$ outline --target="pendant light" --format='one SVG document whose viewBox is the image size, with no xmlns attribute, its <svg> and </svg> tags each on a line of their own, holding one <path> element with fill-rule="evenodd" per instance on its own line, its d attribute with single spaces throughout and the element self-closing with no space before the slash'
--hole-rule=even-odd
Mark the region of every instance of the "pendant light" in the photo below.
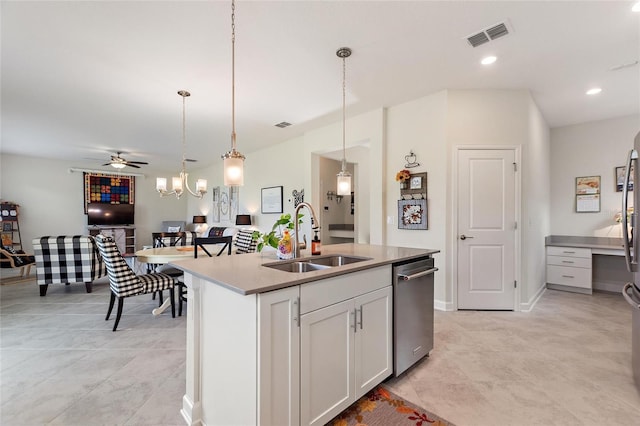
<svg viewBox="0 0 640 426">
<path fill-rule="evenodd" d="M 231 135 L 232 149 L 223 155 L 224 181 L 224 185 L 229 186 L 243 186 L 243 168 L 245 156 L 236 150 L 235 114 L 235 1 L 232 0 L 232 12 L 231 17 L 232 39 L 232 133 Z"/>
<path fill-rule="evenodd" d="M 167 178 L 156 178 L 156 189 L 160 194 L 161 197 L 170 195 L 174 195 L 179 199 L 183 193 L 185 189 L 192 195 L 198 198 L 203 198 L 203 196 L 207 191 L 207 181 L 204 179 L 198 179 L 196 182 L 195 191 L 191 190 L 188 183 L 188 174 L 185 170 L 186 154 L 186 132 L 185 109 L 185 99 L 190 96 L 190 92 L 183 90 L 177 92 L 182 98 L 182 169 L 178 177 L 172 177 L 172 191 L 167 191 Z"/>
<path fill-rule="evenodd" d="M 350 56 L 353 51 L 347 47 L 343 47 L 338 49 L 336 53 L 339 58 L 342 58 L 343 64 L 342 98 L 342 108 L 343 112 L 342 117 L 343 124 L 342 129 L 342 137 L 343 153 L 341 170 L 337 175 L 337 195 L 342 196 L 351 195 L 351 174 L 346 169 L 346 152 L 345 143 L 346 111 L 346 58 Z"/>
</svg>

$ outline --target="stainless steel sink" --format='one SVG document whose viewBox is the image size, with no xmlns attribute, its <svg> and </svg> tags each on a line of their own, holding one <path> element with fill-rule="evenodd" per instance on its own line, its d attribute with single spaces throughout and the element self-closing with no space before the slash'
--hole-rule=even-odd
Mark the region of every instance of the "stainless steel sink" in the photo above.
<svg viewBox="0 0 640 426">
<path fill-rule="evenodd" d="M 280 270 L 287 272 L 293 272 L 298 273 L 314 271 L 331 268 L 330 266 L 315 264 L 309 262 L 297 261 L 293 262 L 282 262 L 270 264 L 266 264 L 262 266 L 264 266 Z"/>
<path fill-rule="evenodd" d="M 287 272 L 301 273 L 326 269 L 369 260 L 370 258 L 354 256 L 338 255 L 327 255 L 318 257 L 297 259 L 292 261 L 283 261 L 265 264 L 263 266 Z"/>
<path fill-rule="evenodd" d="M 370 258 L 353 256 L 341 255 L 330 255 L 326 256 L 315 257 L 308 260 L 310 262 L 314 264 L 320 265 L 324 265 L 332 267 L 341 266 L 345 265 L 359 262 L 371 259 Z"/>
</svg>

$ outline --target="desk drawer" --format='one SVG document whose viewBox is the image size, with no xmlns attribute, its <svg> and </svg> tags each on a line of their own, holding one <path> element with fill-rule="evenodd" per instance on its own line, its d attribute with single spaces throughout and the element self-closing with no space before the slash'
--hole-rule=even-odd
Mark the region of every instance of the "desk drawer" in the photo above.
<svg viewBox="0 0 640 426">
<path fill-rule="evenodd" d="M 589 248 L 565 247 L 553 246 L 547 246 L 547 255 L 550 256 L 579 257 L 577 258 L 591 258 L 591 249 Z"/>
<path fill-rule="evenodd" d="M 548 265 L 546 269 L 547 271 L 547 275 L 546 279 L 547 283 L 570 286 L 592 289 L 592 272 L 591 268 L 580 268 L 552 265 Z"/>
<path fill-rule="evenodd" d="M 590 255 L 588 258 L 577 257 L 553 256 L 547 255 L 547 265 L 567 266 L 571 267 L 586 268 L 592 268 L 592 260 Z"/>
</svg>

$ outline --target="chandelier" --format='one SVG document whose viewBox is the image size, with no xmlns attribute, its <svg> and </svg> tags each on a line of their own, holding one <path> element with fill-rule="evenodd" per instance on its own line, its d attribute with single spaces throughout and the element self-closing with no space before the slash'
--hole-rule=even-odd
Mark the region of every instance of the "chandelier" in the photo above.
<svg viewBox="0 0 640 426">
<path fill-rule="evenodd" d="M 343 155 L 342 159 L 341 170 L 337 175 L 337 196 L 343 196 L 350 195 L 351 191 L 351 174 L 346 169 L 345 126 L 346 128 L 346 104 L 345 100 L 346 96 L 346 58 L 350 56 L 353 51 L 347 47 L 343 47 L 338 49 L 336 53 L 339 58 L 342 58 L 343 64 L 342 98 L 342 119 L 343 123 L 342 128 L 342 135 Z"/>
<path fill-rule="evenodd" d="M 190 96 L 190 92 L 183 90 L 177 92 L 182 98 L 182 169 L 178 177 L 172 177 L 172 191 L 167 191 L 167 179 L 159 177 L 156 180 L 156 189 L 160 194 L 161 197 L 170 195 L 174 195 L 179 199 L 183 193 L 185 189 L 192 195 L 198 198 L 202 198 L 207 191 L 207 181 L 204 179 L 198 179 L 195 184 L 195 191 L 191 190 L 188 183 L 188 174 L 185 170 L 186 156 L 186 141 L 185 108 L 185 99 Z"/>
<path fill-rule="evenodd" d="M 232 133 L 231 135 L 232 149 L 223 155 L 224 183 L 227 186 L 242 186 L 244 181 L 243 177 L 243 168 L 245 156 L 236 150 L 235 114 L 235 1 L 232 0 L 232 6 L 231 23 L 232 35 L 231 39 L 232 43 Z"/>
</svg>

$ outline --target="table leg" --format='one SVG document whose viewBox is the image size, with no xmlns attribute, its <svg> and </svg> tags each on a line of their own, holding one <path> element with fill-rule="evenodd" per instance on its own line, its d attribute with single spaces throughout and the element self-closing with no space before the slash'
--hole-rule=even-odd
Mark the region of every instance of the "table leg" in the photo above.
<svg viewBox="0 0 640 426">
<path fill-rule="evenodd" d="M 155 309 L 152 310 L 152 314 L 155 316 L 162 314 L 164 311 L 165 310 L 171 306 L 170 298 L 168 298 L 164 300 L 163 304 L 159 307 Z M 169 291 L 173 291 L 172 289 Z"/>
</svg>

